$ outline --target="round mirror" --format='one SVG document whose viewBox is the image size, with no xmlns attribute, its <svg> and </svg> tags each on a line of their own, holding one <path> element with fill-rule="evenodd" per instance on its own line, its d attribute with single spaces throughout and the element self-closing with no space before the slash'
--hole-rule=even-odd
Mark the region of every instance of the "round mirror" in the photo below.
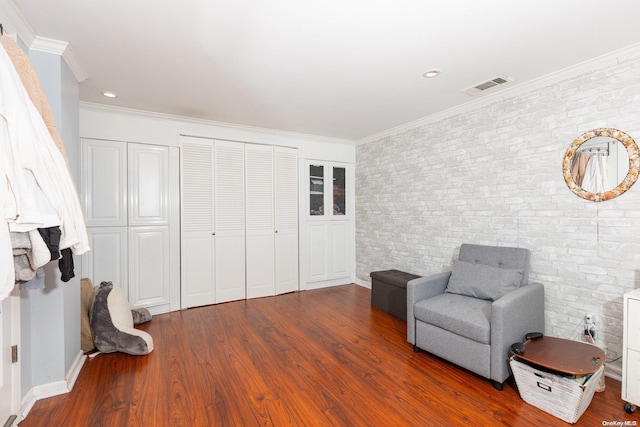
<svg viewBox="0 0 640 427">
<path fill-rule="evenodd" d="M 636 182 L 640 168 L 640 158 L 638 146 L 632 138 L 626 133 L 616 129 L 606 128 L 599 128 L 584 133 L 574 140 L 566 152 L 563 161 L 563 173 L 565 181 L 570 190 L 583 199 L 594 201 L 610 200 L 624 193 Z"/>
</svg>

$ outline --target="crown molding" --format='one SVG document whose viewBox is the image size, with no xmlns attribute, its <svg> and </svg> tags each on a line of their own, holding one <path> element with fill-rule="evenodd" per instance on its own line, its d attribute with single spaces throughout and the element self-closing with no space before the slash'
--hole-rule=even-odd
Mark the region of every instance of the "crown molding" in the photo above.
<svg viewBox="0 0 640 427">
<path fill-rule="evenodd" d="M 36 37 L 30 45 L 30 49 L 36 50 L 41 52 L 53 54 L 60 56 L 62 56 L 69 45 L 67 42 L 57 40 L 53 39 L 36 36 Z"/>
<path fill-rule="evenodd" d="M 72 72 L 78 81 L 80 83 L 87 79 L 88 75 L 77 56 L 71 47 L 67 42 L 41 37 L 38 36 L 15 5 L 12 0 L 0 0 L 0 20 L 6 33 L 11 34 L 16 34 L 26 45 L 30 49 L 55 54 L 61 56 Z"/>
<path fill-rule="evenodd" d="M 358 140 L 355 145 L 366 144 L 383 138 L 443 120 L 453 116 L 467 113 L 500 101 L 552 85 L 566 79 L 576 77 L 582 74 L 595 71 L 606 66 L 614 66 L 631 59 L 640 58 L 640 42 L 629 46 L 551 73 L 526 82 L 510 85 L 495 92 L 483 95 L 482 97 L 442 111 L 371 135 Z"/>
<path fill-rule="evenodd" d="M 0 18 L 2 21 L 3 27 L 6 33 L 11 34 L 17 34 L 28 47 L 35 41 L 36 35 L 32 27 L 30 26 L 12 0 L 0 0 Z"/>
<path fill-rule="evenodd" d="M 31 49 L 42 52 L 54 54 L 61 56 L 69 67 L 79 83 L 80 83 L 87 79 L 88 75 L 84 69 L 75 53 L 68 42 L 47 38 L 37 36 L 31 45 Z"/>
<path fill-rule="evenodd" d="M 85 69 L 80 60 L 71 46 L 70 44 L 62 55 L 66 63 L 69 67 L 79 83 L 81 83 L 88 78 L 88 74 Z"/>
</svg>

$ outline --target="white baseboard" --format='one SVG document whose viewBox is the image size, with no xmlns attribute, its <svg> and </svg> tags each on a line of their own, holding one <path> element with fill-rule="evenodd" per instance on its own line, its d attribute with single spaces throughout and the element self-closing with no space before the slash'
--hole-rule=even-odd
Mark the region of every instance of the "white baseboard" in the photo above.
<svg viewBox="0 0 640 427">
<path fill-rule="evenodd" d="M 312 290 L 348 284 L 354 282 L 349 278 L 342 278 L 338 279 L 327 280 L 323 281 L 311 282 L 306 283 L 305 290 Z"/>
<path fill-rule="evenodd" d="M 370 282 L 359 279 L 356 279 L 355 278 L 354 283 L 358 285 L 366 288 L 371 289 L 371 284 Z"/>
<path fill-rule="evenodd" d="M 87 357 L 80 351 L 76 357 L 64 380 L 35 386 L 30 389 L 22 399 L 20 413 L 20 419 L 23 420 L 28 414 L 38 400 L 67 393 L 71 391 L 78 377 L 82 367 Z"/>
<path fill-rule="evenodd" d="M 69 371 L 66 376 L 66 380 L 68 385 L 68 391 L 71 391 L 74 385 L 87 358 L 81 350 L 77 355 Z"/>
<path fill-rule="evenodd" d="M 618 360 L 614 362 L 605 363 L 605 375 L 611 378 L 621 382 L 622 380 L 622 360 Z"/>
<path fill-rule="evenodd" d="M 606 376 L 617 381 L 622 382 L 622 376 L 616 373 L 607 371 L 605 366 L 605 376 Z"/>
</svg>

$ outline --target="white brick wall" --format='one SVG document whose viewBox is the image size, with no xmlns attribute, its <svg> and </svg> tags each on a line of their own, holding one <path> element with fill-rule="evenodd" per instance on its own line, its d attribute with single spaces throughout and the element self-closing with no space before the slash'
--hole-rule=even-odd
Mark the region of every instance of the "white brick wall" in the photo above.
<svg viewBox="0 0 640 427">
<path fill-rule="evenodd" d="M 489 104 L 435 121 L 400 130 L 357 147 L 356 176 L 356 272 L 358 280 L 368 282 L 370 272 L 394 268 L 422 275 L 449 270 L 461 242 L 526 247 L 532 251 L 531 280 L 544 283 L 546 295 L 546 334 L 577 340 L 585 312 L 593 312 L 597 324 L 599 344 L 608 346 L 608 360 L 620 355 L 622 336 L 622 295 L 640 285 L 640 182 L 615 200 L 597 203 L 579 199 L 565 185 L 561 168 L 563 155 L 572 141 L 582 133 L 596 127 L 614 127 L 625 131 L 640 143 L 640 60 L 637 56 L 612 66 L 606 66 L 571 77 L 545 87 L 515 93 Z"/>
</svg>

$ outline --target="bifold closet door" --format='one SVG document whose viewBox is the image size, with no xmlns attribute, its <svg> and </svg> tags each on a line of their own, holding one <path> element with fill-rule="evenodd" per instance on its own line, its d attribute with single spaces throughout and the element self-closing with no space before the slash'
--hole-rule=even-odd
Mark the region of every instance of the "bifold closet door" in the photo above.
<svg viewBox="0 0 640 427">
<path fill-rule="evenodd" d="M 181 142 L 182 180 L 182 308 L 192 307 L 241 299 L 268 296 L 298 290 L 298 168 L 297 149 L 183 136 Z"/>
<path fill-rule="evenodd" d="M 298 160 L 297 149 L 282 147 L 274 147 L 275 171 L 274 169 L 275 193 L 275 290 L 277 295 L 299 290 L 299 251 L 298 238 L 299 234 L 298 227 Z"/>
<path fill-rule="evenodd" d="M 270 296 L 298 290 L 298 169 L 297 150 L 292 148 L 245 144 L 246 178 L 246 270 L 247 298 Z"/>
<path fill-rule="evenodd" d="M 245 144 L 246 182 L 246 280 L 247 298 L 253 298 L 275 295 L 275 266 L 274 209 L 274 159 L 272 146 Z"/>
<path fill-rule="evenodd" d="M 215 303 L 215 276 L 214 272 L 215 250 L 215 231 L 213 202 L 214 178 L 214 145 L 212 140 L 208 139 L 183 136 L 181 140 L 181 181 L 182 221 L 181 282 L 181 305 L 183 309 Z"/>
<path fill-rule="evenodd" d="M 217 303 L 242 299 L 246 299 L 245 274 L 245 193 L 244 182 L 245 168 L 243 143 L 215 140 L 214 191 L 215 243 L 215 299 Z"/>
<path fill-rule="evenodd" d="M 233 142 L 183 136 L 181 140 L 182 166 L 182 307 L 185 308 L 237 300 L 246 299 L 245 270 L 245 175 L 244 144 Z"/>
</svg>

